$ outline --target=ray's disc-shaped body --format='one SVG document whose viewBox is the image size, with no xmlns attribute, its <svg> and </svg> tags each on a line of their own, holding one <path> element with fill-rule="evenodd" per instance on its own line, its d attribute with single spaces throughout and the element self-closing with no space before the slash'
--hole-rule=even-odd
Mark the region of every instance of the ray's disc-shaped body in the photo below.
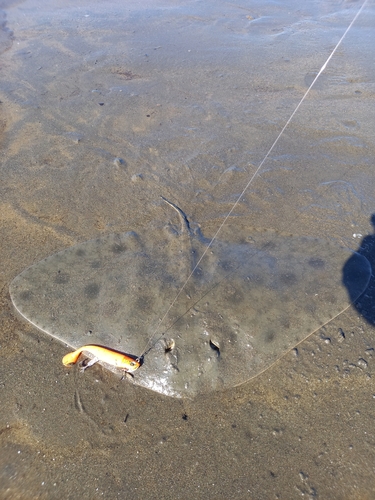
<svg viewBox="0 0 375 500">
<path fill-rule="evenodd" d="M 227 224 L 206 254 L 158 331 L 156 338 L 173 325 L 145 357 L 143 366 L 134 373 L 134 382 L 166 395 L 183 397 L 239 385 L 263 371 L 310 334 L 342 311 L 365 290 L 370 276 L 369 263 L 365 258 L 326 241 L 305 237 L 291 237 L 268 231 L 255 231 L 237 223 Z M 25 270 L 13 280 L 10 290 L 13 303 L 20 314 L 37 327 L 75 349 L 86 344 L 101 344 L 132 355 L 140 355 L 177 293 L 185 282 L 209 242 L 199 231 L 193 232 L 187 226 L 181 231 L 171 226 L 157 230 L 109 235 L 74 246 L 51 256 Z"/>
</svg>

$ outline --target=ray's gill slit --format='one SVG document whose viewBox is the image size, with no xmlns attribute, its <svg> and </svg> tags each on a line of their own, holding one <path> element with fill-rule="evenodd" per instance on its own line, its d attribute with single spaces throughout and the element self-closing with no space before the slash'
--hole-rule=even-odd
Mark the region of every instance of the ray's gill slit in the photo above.
<svg viewBox="0 0 375 500">
<path fill-rule="evenodd" d="M 180 288 L 163 315 L 142 352 L 141 355 L 136 358 L 139 362 L 143 363 L 144 358 L 156 344 L 182 317 L 186 315 L 195 304 L 193 305 L 167 327 L 162 333 L 158 335 L 158 333 L 165 322 L 171 310 L 209 250 L 212 246 L 224 226 L 240 201 L 248 189 L 255 179 L 260 173 L 263 166 L 279 141 L 318 79 L 327 67 L 330 61 L 366 5 L 369 0 L 364 0 L 361 6 L 327 58 L 293 111 L 289 117 L 253 174 L 252 174 L 247 183 L 216 231 L 207 246 L 183 284 Z M 181 209 L 162 196 L 161 198 L 180 213 L 181 218 L 182 216 L 189 225 L 188 219 Z M 199 302 L 202 297 L 200 297 L 195 303 Z M 204 295 L 209 294 L 209 290 Z M 158 336 L 155 340 L 156 334 Z"/>
</svg>

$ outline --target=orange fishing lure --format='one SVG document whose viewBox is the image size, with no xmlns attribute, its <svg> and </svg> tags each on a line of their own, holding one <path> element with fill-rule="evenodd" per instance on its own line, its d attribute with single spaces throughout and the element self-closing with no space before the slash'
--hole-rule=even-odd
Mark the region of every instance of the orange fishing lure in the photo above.
<svg viewBox="0 0 375 500">
<path fill-rule="evenodd" d="M 95 357 L 84 367 L 84 369 L 99 361 L 104 362 L 108 364 L 124 370 L 127 372 L 133 372 L 141 366 L 140 360 L 120 352 L 98 345 L 85 345 L 73 352 L 67 354 L 63 357 L 62 362 L 66 366 L 76 363 L 81 353 L 86 351 Z"/>
</svg>

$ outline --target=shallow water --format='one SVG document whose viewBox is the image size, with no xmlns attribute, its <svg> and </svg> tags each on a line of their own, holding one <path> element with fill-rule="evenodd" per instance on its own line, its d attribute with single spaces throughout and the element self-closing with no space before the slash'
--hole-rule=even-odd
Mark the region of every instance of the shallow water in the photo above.
<svg viewBox="0 0 375 500">
<path fill-rule="evenodd" d="M 292 237 L 269 231 L 251 231 L 237 219 L 220 232 L 227 240 L 205 238 L 198 227 L 194 232 L 185 214 L 181 212 L 181 228 L 170 226 L 142 233 L 131 232 L 109 235 L 74 246 L 45 259 L 26 270 L 13 280 L 10 291 L 13 304 L 23 317 L 42 330 L 75 350 L 84 345 L 97 344 L 138 356 L 144 362 L 132 377 L 135 383 L 169 396 L 192 397 L 202 393 L 238 386 L 262 372 L 307 337 L 343 311 L 365 291 L 371 275 L 371 268 L 367 259 L 359 254 L 351 254 L 348 250 L 315 238 Z M 103 364 L 113 371 L 122 374 L 118 368 Z"/>
<path fill-rule="evenodd" d="M 248 4 L 151 2 L 147 4 L 86 3 L 24 2 L 5 5 L 7 27 L 13 31 L 13 41 L 6 32 L 2 64 L 2 164 L 0 172 L 2 259 L 1 271 L 2 307 L 1 373 L 3 412 L 1 424 L 2 448 L 0 478 L 5 498 L 62 498 L 116 498 L 130 491 L 136 497 L 186 498 L 186 491 L 198 498 L 221 498 L 233 494 L 240 498 L 318 496 L 336 498 L 371 495 L 373 488 L 374 439 L 372 418 L 373 330 L 371 323 L 371 291 L 359 307 L 348 310 L 253 381 L 237 388 L 183 403 L 115 379 L 112 374 L 94 367 L 81 376 L 74 369 L 67 372 L 60 362 L 66 348 L 15 317 L 7 290 L 12 279 L 27 267 L 56 252 L 92 238 L 134 230 L 146 235 L 170 220 L 169 208 L 160 204 L 160 194 L 182 207 L 193 221 L 210 224 L 212 235 L 226 214 L 359 7 L 359 2 L 312 2 L 302 8 L 293 2 Z M 374 210 L 372 173 L 374 116 L 371 112 L 373 89 L 373 7 L 370 3 L 343 43 L 233 214 L 251 227 L 316 238 L 356 250 L 370 231 L 369 219 Z"/>
</svg>

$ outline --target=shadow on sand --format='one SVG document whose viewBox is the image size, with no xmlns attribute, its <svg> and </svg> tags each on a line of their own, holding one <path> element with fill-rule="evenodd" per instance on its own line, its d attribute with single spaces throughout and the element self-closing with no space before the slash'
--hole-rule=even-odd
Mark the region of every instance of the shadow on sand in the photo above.
<svg viewBox="0 0 375 500">
<path fill-rule="evenodd" d="M 343 282 L 347 289 L 354 306 L 359 313 L 365 318 L 368 323 L 375 325 L 375 244 L 375 213 L 370 218 L 371 223 L 374 228 L 374 234 L 370 234 L 364 237 L 356 253 L 351 256 L 346 263 L 343 269 Z M 358 297 L 358 289 L 354 284 L 362 282 L 361 275 L 363 272 L 363 266 L 358 265 L 358 254 L 366 258 L 370 265 L 371 269 L 371 276 L 367 287 L 363 293 Z"/>
</svg>

